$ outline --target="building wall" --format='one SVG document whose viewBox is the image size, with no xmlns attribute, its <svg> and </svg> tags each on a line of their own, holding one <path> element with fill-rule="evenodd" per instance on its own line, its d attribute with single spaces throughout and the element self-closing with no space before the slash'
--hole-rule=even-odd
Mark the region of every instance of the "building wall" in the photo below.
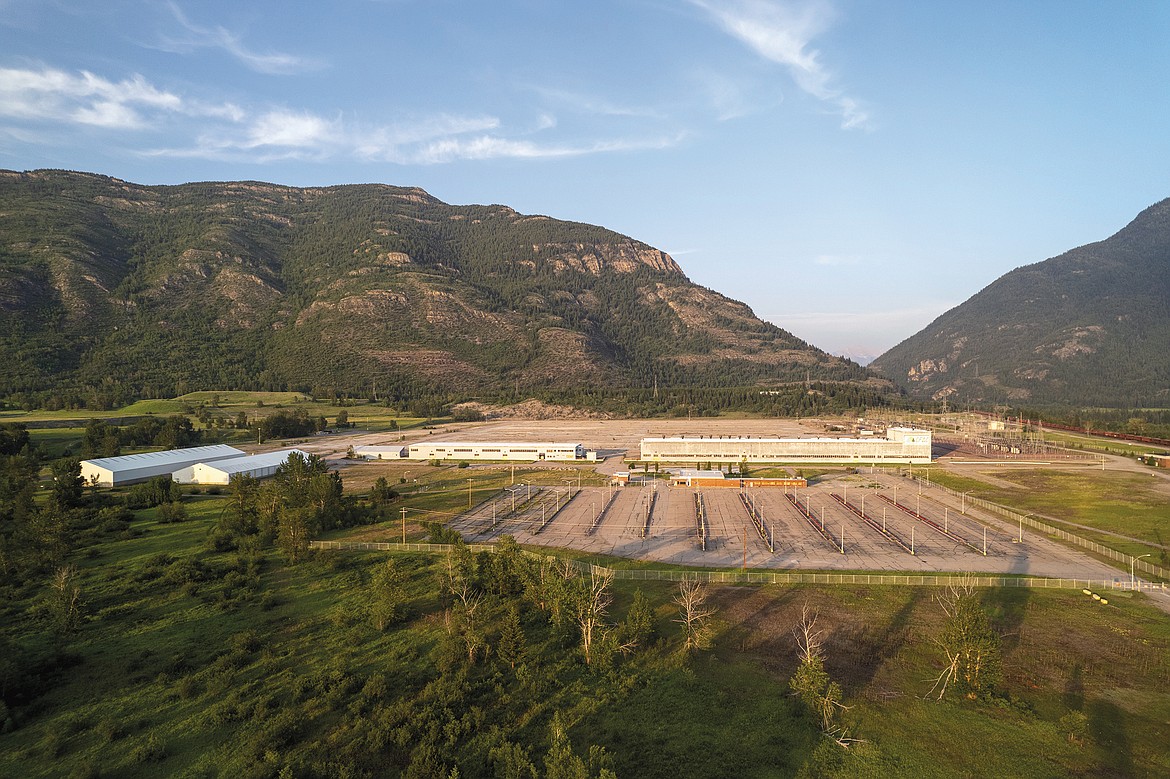
<svg viewBox="0 0 1170 779">
<path fill-rule="evenodd" d="M 472 461 L 476 460 L 495 461 L 505 460 L 510 461 L 533 462 L 542 460 L 549 461 L 575 461 L 586 457 L 585 448 L 580 444 L 486 443 L 460 442 L 436 442 L 413 444 L 409 447 L 409 460 L 459 460 Z"/>
<path fill-rule="evenodd" d="M 641 461 L 678 462 L 738 462 L 881 463 L 930 463 L 930 431 L 893 429 L 895 438 L 797 438 L 789 439 L 767 438 L 642 438 L 641 447 Z"/>
<path fill-rule="evenodd" d="M 81 461 L 81 477 L 91 484 L 95 476 L 97 485 L 108 487 L 142 482 L 158 476 L 169 475 L 175 471 L 202 462 L 212 462 L 246 456 L 244 452 L 225 445 L 206 446 L 152 453 Z"/>
<path fill-rule="evenodd" d="M 354 447 L 354 452 L 356 456 L 369 460 L 396 460 L 408 456 L 409 447 L 399 445 L 397 446 L 360 446 Z"/>
<path fill-rule="evenodd" d="M 172 473 L 172 479 L 179 484 L 229 485 L 232 476 L 238 473 L 247 475 L 258 479 L 273 476 L 281 465 L 287 462 L 289 455 L 295 452 L 306 458 L 310 455 L 299 448 L 271 452 L 225 461 L 206 463 L 198 463 Z"/>
</svg>

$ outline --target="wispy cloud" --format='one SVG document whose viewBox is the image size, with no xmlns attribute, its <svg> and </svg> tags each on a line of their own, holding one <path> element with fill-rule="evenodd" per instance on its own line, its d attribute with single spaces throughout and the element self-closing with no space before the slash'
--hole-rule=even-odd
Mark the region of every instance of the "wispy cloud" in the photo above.
<svg viewBox="0 0 1170 779">
<path fill-rule="evenodd" d="M 820 52 L 812 47 L 813 40 L 828 28 L 835 19 L 836 13 L 832 6 L 822 0 L 787 3 L 774 0 L 689 0 L 692 4 L 704 10 L 727 32 L 766 59 L 786 67 L 800 89 L 833 108 L 841 117 L 843 129 L 864 128 L 870 124 L 869 115 L 858 100 L 847 95 L 835 85 L 833 73 L 822 63 Z"/>
<path fill-rule="evenodd" d="M 116 129 L 144 129 L 159 114 L 183 114 L 197 116 L 231 116 L 236 109 L 229 104 L 215 105 L 186 101 L 174 93 L 154 87 L 138 74 L 119 81 L 113 81 L 86 71 L 73 73 L 46 67 L 36 68 L 0 68 L 0 116 L 28 120 L 47 120 Z"/>
<path fill-rule="evenodd" d="M 47 67 L 31 68 L 0 68 L 0 118 L 11 120 L 4 134 L 14 141 L 40 143 L 61 142 L 57 135 L 43 130 L 54 123 L 63 131 L 72 126 L 140 132 L 136 137 L 156 137 L 165 129 L 169 139 L 162 145 L 142 151 L 145 141 L 135 140 L 136 153 L 157 157 L 196 158 L 260 163 L 288 159 L 321 160 L 346 158 L 355 160 L 424 165 L 442 164 L 461 160 L 518 159 L 550 159 L 639 150 L 660 149 L 680 143 L 686 135 L 623 134 L 603 139 L 555 140 L 556 119 L 540 112 L 519 128 L 507 129 L 497 116 L 443 113 L 415 116 L 384 124 L 359 123 L 339 112 L 331 116 L 312 111 L 277 106 L 251 107 L 192 99 L 154 85 L 137 73 L 118 82 L 86 71 L 70 72 Z"/>
<path fill-rule="evenodd" d="M 592 154 L 667 148 L 676 144 L 683 138 L 680 134 L 675 136 L 635 139 L 615 139 L 577 144 L 542 144 L 527 140 L 520 140 L 491 136 L 480 136 L 469 138 L 456 137 L 437 140 L 409 153 L 400 161 L 421 164 L 431 164 L 464 160 L 482 160 L 498 158 L 510 158 L 529 159 L 577 157 Z"/>
<path fill-rule="evenodd" d="M 157 48 L 178 53 L 184 53 L 204 48 L 218 48 L 226 52 L 251 69 L 265 74 L 284 75 L 319 69 L 324 65 L 319 60 L 278 52 L 262 53 L 254 51 L 244 44 L 240 35 L 220 26 L 207 27 L 194 23 L 176 2 L 168 2 L 167 6 L 185 33 L 182 37 L 164 37 L 156 44 Z"/>
<path fill-rule="evenodd" d="M 623 104 L 598 96 L 565 89 L 542 86 L 531 86 L 531 90 L 546 100 L 573 111 L 584 114 L 615 117 L 654 118 L 664 118 L 664 114 L 658 109 L 646 106 Z"/>
<path fill-rule="evenodd" d="M 200 134 L 194 144 L 184 147 L 158 148 L 145 153 L 155 156 L 241 160 L 263 162 L 281 159 L 324 159 L 342 157 L 399 164 L 430 165 L 466 160 L 560 158 L 645 149 L 661 149 L 678 143 L 683 136 L 601 140 L 574 144 L 541 142 L 528 137 L 512 137 L 505 133 L 498 118 L 491 116 L 461 116 L 445 114 L 421 117 L 388 125 L 367 126 L 346 122 L 342 117 L 328 118 L 306 112 L 281 109 L 267 111 L 246 119 L 235 126 L 219 126 Z"/>
</svg>

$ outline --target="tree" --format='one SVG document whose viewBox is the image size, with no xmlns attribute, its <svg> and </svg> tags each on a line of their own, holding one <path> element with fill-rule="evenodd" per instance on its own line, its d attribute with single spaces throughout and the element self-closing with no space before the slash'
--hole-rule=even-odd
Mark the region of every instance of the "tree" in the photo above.
<svg viewBox="0 0 1170 779">
<path fill-rule="evenodd" d="M 52 502 L 59 508 L 69 508 L 77 506 L 80 502 L 83 494 L 84 482 L 81 476 L 80 462 L 74 458 L 66 458 L 55 462 L 51 468 L 54 482 L 51 497 Z"/>
<path fill-rule="evenodd" d="M 568 737 L 560 712 L 554 712 L 550 725 L 551 745 L 545 756 L 546 779 L 588 779 L 588 772 L 584 761 L 573 752 L 572 745 Z"/>
<path fill-rule="evenodd" d="M 370 493 L 370 501 L 376 507 L 380 507 L 392 501 L 398 497 L 398 493 L 390 486 L 388 481 L 385 476 L 380 476 L 375 482 Z"/>
<path fill-rule="evenodd" d="M 674 600 L 679 609 L 679 617 L 675 621 L 682 626 L 684 637 L 684 651 L 688 653 L 707 648 L 710 644 L 712 631 L 710 620 L 715 610 L 705 605 L 708 594 L 708 587 L 696 577 L 688 577 L 679 582 L 679 588 Z"/>
<path fill-rule="evenodd" d="M 502 661 L 508 663 L 513 670 L 518 662 L 522 663 L 527 651 L 526 637 L 521 622 L 519 611 L 515 603 L 512 603 L 505 616 L 496 648 L 496 655 Z"/>
<path fill-rule="evenodd" d="M 526 751 L 519 745 L 508 741 L 491 749 L 489 753 L 489 759 L 494 768 L 495 779 L 538 779 L 537 769 L 530 760 Z"/>
<path fill-rule="evenodd" d="M 612 601 L 611 585 L 614 577 L 613 571 L 597 566 L 591 566 L 590 575 L 587 586 L 582 579 L 574 598 L 573 611 L 576 623 L 580 630 L 583 654 L 587 665 L 594 659 L 594 648 L 603 637 L 607 627 L 606 621 L 608 608 Z"/>
<path fill-rule="evenodd" d="M 285 509 L 280 515 L 277 542 L 287 561 L 291 564 L 296 564 L 307 558 L 309 551 L 309 542 L 317 530 L 315 514 L 310 508 L 303 507 Z"/>
<path fill-rule="evenodd" d="M 545 768 L 545 776 L 549 779 L 616 779 L 616 775 L 612 769 L 612 759 L 603 747 L 590 746 L 588 763 L 574 752 L 563 720 L 559 711 L 554 713 L 550 725 L 550 747 L 544 758 Z"/>
<path fill-rule="evenodd" d="M 258 479 L 246 473 L 231 474 L 229 485 L 229 501 L 219 522 L 221 530 L 237 537 L 256 533 L 259 529 L 258 522 L 259 513 L 258 502 L 260 483 Z"/>
<path fill-rule="evenodd" d="M 50 584 L 51 589 L 49 605 L 55 629 L 62 634 L 73 633 L 80 624 L 82 616 L 81 612 L 82 602 L 77 570 L 73 565 L 57 567 Z"/>
<path fill-rule="evenodd" d="M 654 629 L 654 616 L 650 602 L 640 588 L 635 593 L 625 619 L 621 626 L 619 638 L 620 648 L 624 651 L 631 651 L 645 645 L 653 635 Z"/>
<path fill-rule="evenodd" d="M 407 598 L 406 583 L 407 577 L 406 572 L 391 559 L 377 566 L 371 581 L 369 592 L 369 613 L 375 630 L 382 631 L 402 618 L 404 614 L 404 605 Z"/>
<path fill-rule="evenodd" d="M 157 512 L 157 518 L 160 523 L 176 523 L 185 521 L 187 518 L 187 512 L 185 506 L 176 501 L 159 504 Z"/>
<path fill-rule="evenodd" d="M 999 682 L 1002 672 L 999 636 L 993 630 L 987 613 L 978 599 L 972 577 L 964 576 L 935 596 L 946 618 L 942 631 L 933 641 L 944 653 L 945 663 L 929 694 L 937 693 L 937 699 L 942 699 L 951 685 L 970 698 L 990 693 Z"/>
<path fill-rule="evenodd" d="M 836 723 L 838 710 L 843 707 L 841 703 L 842 693 L 840 686 L 831 679 L 824 666 L 823 649 L 823 631 L 816 628 L 818 612 L 811 612 L 806 604 L 802 609 L 800 621 L 793 630 L 798 650 L 799 665 L 790 682 L 790 687 L 816 718 L 822 732 L 845 747 L 850 743 Z"/>
</svg>

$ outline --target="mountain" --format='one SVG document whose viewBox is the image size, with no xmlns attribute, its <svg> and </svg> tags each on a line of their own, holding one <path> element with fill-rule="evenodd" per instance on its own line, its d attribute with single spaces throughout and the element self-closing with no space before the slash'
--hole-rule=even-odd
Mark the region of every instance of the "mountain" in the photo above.
<svg viewBox="0 0 1170 779">
<path fill-rule="evenodd" d="M 1012 271 L 875 360 L 871 367 L 903 384 L 913 396 L 957 401 L 1122 407 L 1166 406 L 1170 401 L 1170 202 L 1168 198 L 1148 208 L 1112 237 Z"/>
<path fill-rule="evenodd" d="M 670 256 L 641 242 L 595 226 L 521 214 L 503 205 L 449 206 L 418 188 L 373 185 L 297 188 L 257 182 L 194 183 L 175 186 L 144 186 L 93 174 L 44 170 L 29 172 L 0 171 L 0 395 L 80 392 L 88 402 L 219 388 L 337 391 L 405 398 L 428 394 L 467 398 L 531 391 L 691 385 L 710 387 L 773 385 L 807 379 L 861 384 L 878 391 L 892 386 L 852 363 L 829 355 L 756 317 L 747 306 L 690 282 Z"/>
</svg>

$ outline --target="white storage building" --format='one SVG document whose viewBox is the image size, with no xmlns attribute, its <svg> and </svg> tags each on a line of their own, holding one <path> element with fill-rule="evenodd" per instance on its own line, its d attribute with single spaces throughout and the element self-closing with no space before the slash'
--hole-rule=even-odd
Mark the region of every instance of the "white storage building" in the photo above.
<svg viewBox="0 0 1170 779">
<path fill-rule="evenodd" d="M 102 458 L 81 461 L 81 475 L 87 484 L 109 487 L 146 481 L 156 476 L 169 475 L 175 471 L 202 462 L 211 462 L 241 457 L 247 453 L 233 447 L 221 444 Z"/>
<path fill-rule="evenodd" d="M 243 474 L 256 478 L 264 478 L 274 475 L 278 467 L 285 463 L 291 453 L 296 452 L 307 459 L 309 454 L 297 449 L 287 449 L 207 463 L 198 463 L 172 473 L 173 480 L 179 484 L 229 485 L 232 475 Z"/>
<path fill-rule="evenodd" d="M 355 456 L 368 460 L 397 460 L 408 456 L 408 448 L 401 445 L 384 446 L 374 445 L 354 446 L 354 452 Z"/>
<path fill-rule="evenodd" d="M 500 443 L 465 442 L 427 442 L 409 445 L 407 455 L 411 460 L 518 461 L 522 462 L 595 460 L 596 452 L 588 451 L 581 443 L 538 443 L 522 442 Z"/>
<path fill-rule="evenodd" d="M 890 427 L 885 437 L 845 438 L 696 437 L 644 438 L 641 442 L 641 461 L 647 462 L 689 463 L 710 462 L 734 463 L 738 462 L 761 463 L 775 462 L 800 463 L 900 463 L 927 464 L 931 462 L 931 431 L 910 428 Z"/>
</svg>

